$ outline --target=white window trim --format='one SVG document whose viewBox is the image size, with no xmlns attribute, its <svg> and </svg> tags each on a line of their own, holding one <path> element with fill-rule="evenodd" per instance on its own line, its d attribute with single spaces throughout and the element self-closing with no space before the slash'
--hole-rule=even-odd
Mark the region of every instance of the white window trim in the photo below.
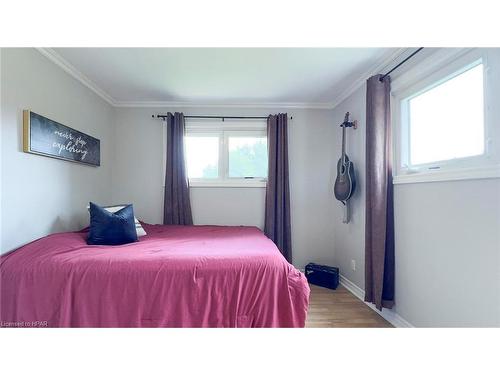
<svg viewBox="0 0 500 375">
<path fill-rule="evenodd" d="M 222 175 L 228 177 L 215 179 L 189 178 L 189 184 L 190 188 L 265 188 L 267 184 L 267 178 L 230 178 L 228 175 L 229 163 L 227 149 L 229 136 L 254 136 L 258 134 L 265 136 L 267 135 L 266 128 L 266 121 L 244 120 L 240 120 L 236 121 L 232 120 L 219 121 L 207 120 L 191 120 L 186 122 L 186 134 L 212 135 L 217 134 L 220 136 L 219 141 L 219 175 L 222 170 Z"/>
<path fill-rule="evenodd" d="M 392 88 L 392 107 L 394 152 L 393 161 L 395 167 L 393 171 L 393 183 L 396 184 L 491 178 L 500 178 L 500 166 L 499 149 L 500 139 L 495 139 L 495 134 L 491 129 L 493 125 L 490 121 L 489 109 L 492 104 L 492 96 L 488 89 L 488 78 L 489 68 L 487 54 L 479 49 L 440 49 L 416 66 L 393 81 Z M 417 169 L 408 169 L 403 167 L 404 160 L 408 159 L 408 155 L 402 155 L 408 148 L 403 146 L 404 137 L 408 137 L 407 130 L 403 125 L 402 120 L 403 113 L 401 107 L 402 101 L 441 80 L 455 73 L 466 70 L 464 68 L 471 65 L 481 59 L 484 70 L 484 95 L 485 111 L 484 115 L 485 129 L 485 151 L 483 155 L 457 159 L 422 165 Z M 439 169 L 428 169 L 438 167 Z"/>
</svg>

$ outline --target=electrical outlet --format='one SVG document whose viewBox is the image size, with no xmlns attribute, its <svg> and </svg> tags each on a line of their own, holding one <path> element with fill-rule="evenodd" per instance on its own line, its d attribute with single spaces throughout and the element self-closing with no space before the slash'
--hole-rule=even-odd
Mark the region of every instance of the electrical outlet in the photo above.
<svg viewBox="0 0 500 375">
<path fill-rule="evenodd" d="M 352 259 L 351 262 L 351 268 L 354 272 L 356 269 L 356 263 L 354 259 Z"/>
</svg>

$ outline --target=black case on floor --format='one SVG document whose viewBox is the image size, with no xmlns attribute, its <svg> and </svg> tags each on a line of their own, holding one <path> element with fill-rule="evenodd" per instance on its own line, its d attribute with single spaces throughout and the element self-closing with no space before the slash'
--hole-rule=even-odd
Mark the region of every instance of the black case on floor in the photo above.
<svg viewBox="0 0 500 375">
<path fill-rule="evenodd" d="M 320 286 L 332 289 L 337 289 L 339 282 L 339 267 L 334 267 L 312 263 L 308 263 L 305 268 L 305 274 L 307 279 L 309 283 Z"/>
</svg>

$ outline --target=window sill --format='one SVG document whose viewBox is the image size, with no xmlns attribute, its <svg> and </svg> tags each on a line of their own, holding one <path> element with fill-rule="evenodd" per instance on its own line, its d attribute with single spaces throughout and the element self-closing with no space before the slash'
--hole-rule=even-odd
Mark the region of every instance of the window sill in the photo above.
<svg viewBox="0 0 500 375">
<path fill-rule="evenodd" d="M 428 182 L 451 181 L 481 179 L 500 178 L 500 165 L 496 165 L 494 166 L 472 168 L 467 168 L 451 170 L 428 171 L 397 175 L 393 177 L 393 184 L 424 183 Z"/>
<path fill-rule="evenodd" d="M 229 180 L 223 181 L 196 181 L 190 180 L 189 185 L 190 188 L 265 188 L 268 183 L 264 180 L 237 180 L 233 181 Z"/>
</svg>

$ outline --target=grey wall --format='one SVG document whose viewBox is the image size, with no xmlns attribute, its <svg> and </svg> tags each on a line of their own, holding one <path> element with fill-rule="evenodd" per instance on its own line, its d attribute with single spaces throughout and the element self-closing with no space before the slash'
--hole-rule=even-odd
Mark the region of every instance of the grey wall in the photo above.
<svg viewBox="0 0 500 375">
<path fill-rule="evenodd" d="M 396 250 L 396 303 L 395 310 L 403 319 L 418 327 L 473 326 L 500 326 L 500 178 L 458 181 L 434 182 L 395 185 L 394 190 Z M 340 265 L 342 274 L 364 290 L 364 223 L 365 125 L 366 87 L 364 85 L 333 110 L 333 120 L 340 123 L 346 111 L 350 111 L 360 123 L 360 129 L 349 132 L 348 154 L 354 161 L 360 185 L 352 201 L 353 211 L 352 222 L 347 225 L 341 224 L 341 211 L 337 204 L 335 214 L 335 261 Z M 500 106 L 489 109 L 497 114 L 489 118 L 500 118 Z M 356 260 L 357 267 L 354 272 L 350 267 L 351 258 Z M 340 153 L 340 141 L 336 141 L 336 155 Z M 499 97 L 500 91 L 489 94 Z M 500 127 L 497 121 L 493 126 Z"/>
<path fill-rule="evenodd" d="M 357 182 L 356 190 L 350 201 L 350 223 L 346 224 L 342 223 L 343 213 L 343 205 L 335 200 L 334 213 L 335 262 L 344 276 L 360 287 L 364 289 L 364 255 L 365 195 L 365 119 L 366 115 L 365 102 L 366 86 L 364 85 L 333 110 L 332 120 L 338 125 L 342 123 L 346 112 L 350 112 L 350 120 L 358 120 L 358 129 L 349 128 L 346 132 L 347 139 L 346 146 L 346 153 L 354 163 Z M 336 160 L 341 156 L 341 130 L 338 126 L 334 146 Z M 353 259 L 355 263 L 355 270 L 350 266 Z"/>
<path fill-rule="evenodd" d="M 45 235 L 55 232 L 80 229 L 88 224 L 88 215 L 86 209 L 89 200 L 104 202 L 109 201 L 111 181 L 111 164 L 113 151 L 112 128 L 114 109 L 96 95 L 34 49 L 5 49 L 1 51 L 1 235 L 1 252 L 5 252 Z M 64 124 L 101 139 L 101 166 L 97 168 L 22 152 L 22 109 L 29 109 Z"/>
<path fill-rule="evenodd" d="M 311 110 L 228 108 L 117 108 L 115 134 L 116 149 L 113 178 L 113 202 L 133 202 L 137 216 L 143 220 L 153 223 L 160 223 L 162 219 L 163 186 L 162 123 L 151 118 L 151 114 L 155 113 L 178 110 L 188 114 L 258 115 L 281 112 L 288 112 L 293 118 L 289 124 L 289 144 L 292 223 L 293 263 L 298 267 L 302 267 L 309 261 L 333 263 L 333 227 L 332 216 L 334 201 L 332 197 L 333 161 L 332 144 L 335 132 L 331 121 L 331 110 Z M 191 188 L 192 206 L 195 224 L 248 225 L 263 227 L 265 188 L 207 188 Z"/>
<path fill-rule="evenodd" d="M 190 189 L 194 223 L 202 225 L 206 224 L 219 225 L 243 225 L 256 226 L 263 230 L 264 225 L 265 199 L 265 188 L 216 188 L 194 187 Z"/>
<path fill-rule="evenodd" d="M 500 326 L 500 179 L 492 179 L 395 185 L 396 270 L 396 309 L 399 314 L 416 326 Z"/>
</svg>

